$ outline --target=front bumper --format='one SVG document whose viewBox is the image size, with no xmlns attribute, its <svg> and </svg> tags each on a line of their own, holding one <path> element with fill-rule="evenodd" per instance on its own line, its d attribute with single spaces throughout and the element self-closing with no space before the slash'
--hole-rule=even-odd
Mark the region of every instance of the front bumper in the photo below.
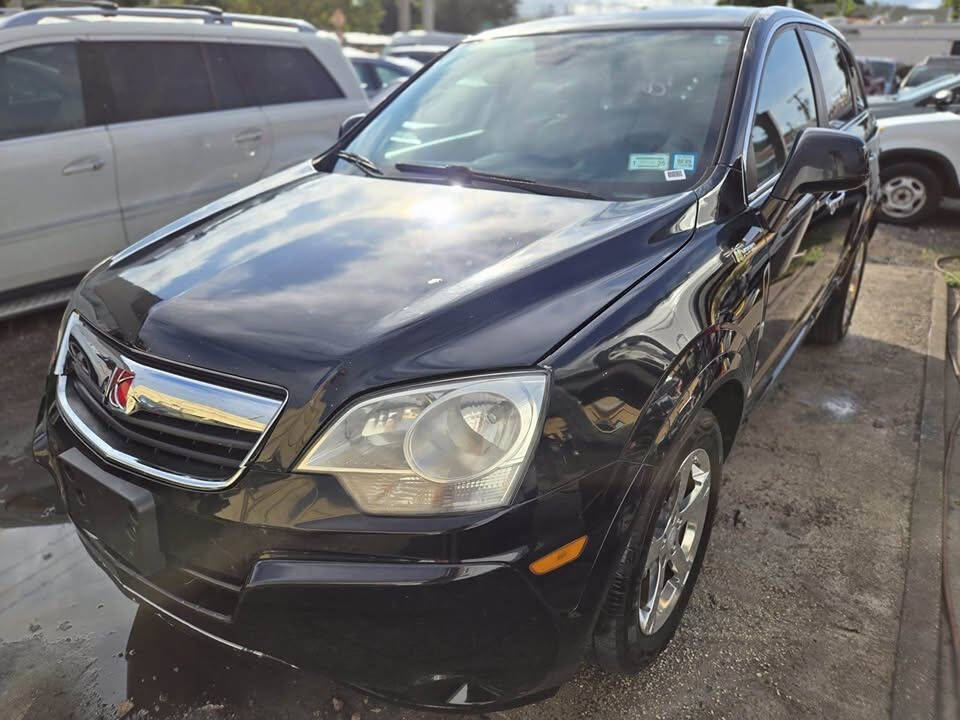
<svg viewBox="0 0 960 720">
<path fill-rule="evenodd" d="M 398 703 L 426 708 L 470 710 L 505 708 L 547 697 L 576 670 L 592 625 L 593 613 L 578 603 L 591 569 L 589 563 L 576 563 L 541 579 L 528 573 L 529 553 L 507 553 L 466 561 L 458 545 L 479 545 L 475 534 L 433 532 L 421 538 L 399 533 L 308 531 L 229 521 L 217 516 L 218 493 L 202 493 L 189 503 L 179 502 L 188 492 L 159 485 L 106 464 L 82 444 L 54 407 L 42 411 L 34 448 L 37 459 L 51 470 L 87 551 L 127 595 L 195 631 L 243 651 L 270 657 L 301 668 L 323 672 L 364 691 Z M 118 513 L 99 518 L 90 509 L 90 491 L 101 486 L 111 487 L 142 505 L 139 516 L 156 525 L 157 543 L 147 552 L 127 553 L 114 526 Z M 571 500 L 559 493 L 501 514 L 479 533 L 498 535 L 527 527 L 533 531 L 544 518 L 563 519 Z M 413 548 L 447 548 L 430 560 Z"/>
</svg>

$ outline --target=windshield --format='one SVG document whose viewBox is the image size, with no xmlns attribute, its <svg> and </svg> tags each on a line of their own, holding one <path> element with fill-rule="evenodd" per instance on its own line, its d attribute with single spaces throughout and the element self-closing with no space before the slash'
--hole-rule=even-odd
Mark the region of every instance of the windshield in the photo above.
<svg viewBox="0 0 960 720">
<path fill-rule="evenodd" d="M 907 101 L 914 99 L 919 99 L 933 93 L 942 88 L 950 88 L 955 84 L 960 82 L 960 74 L 950 74 L 943 77 L 937 77 L 922 84 L 902 90 L 897 95 L 897 99 Z"/>
<path fill-rule="evenodd" d="M 866 60 L 865 62 L 874 76 L 883 78 L 887 80 L 892 79 L 895 74 L 896 65 L 893 62 L 880 60 Z"/>
<path fill-rule="evenodd" d="M 409 164 L 458 165 L 473 171 L 520 178 L 578 190 L 613 200 L 663 196 L 690 188 L 712 164 L 730 100 L 741 43 L 740 31 L 660 29 L 512 37 L 465 43 L 451 51 L 388 105 L 345 149 L 371 161 L 388 177 L 423 180 L 423 176 L 402 172 Z M 360 173 L 356 164 L 339 161 L 335 172 Z"/>
<path fill-rule="evenodd" d="M 943 64 L 932 64 L 930 65 L 920 65 L 913 68 L 906 77 L 903 83 L 903 87 L 917 87 L 942 77 L 957 73 L 957 67 Z"/>
</svg>

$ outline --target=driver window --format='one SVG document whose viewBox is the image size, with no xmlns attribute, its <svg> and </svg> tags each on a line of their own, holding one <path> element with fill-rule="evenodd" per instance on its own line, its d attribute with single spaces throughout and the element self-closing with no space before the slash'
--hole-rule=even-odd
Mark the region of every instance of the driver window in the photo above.
<svg viewBox="0 0 960 720">
<path fill-rule="evenodd" d="M 817 114 L 812 83 L 805 59 L 795 31 L 790 30 L 782 33 L 775 39 L 765 63 L 750 144 L 750 161 L 753 188 L 779 173 L 784 166 L 786 158 L 801 130 L 817 125 Z"/>
<path fill-rule="evenodd" d="M 0 54 L 0 141 L 85 127 L 85 115 L 79 70 L 75 45 L 71 43 L 60 43 L 19 48 Z"/>
</svg>

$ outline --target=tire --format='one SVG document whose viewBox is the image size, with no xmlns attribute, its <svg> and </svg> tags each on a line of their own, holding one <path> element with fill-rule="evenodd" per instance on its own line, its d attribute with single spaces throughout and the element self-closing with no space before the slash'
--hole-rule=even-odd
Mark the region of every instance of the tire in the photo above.
<svg viewBox="0 0 960 720">
<path fill-rule="evenodd" d="M 935 172 L 927 165 L 917 162 L 902 162 L 881 169 L 881 183 L 883 194 L 880 210 L 880 219 L 889 223 L 914 225 L 922 222 L 929 218 L 939 207 L 942 196 L 942 182 Z"/>
<path fill-rule="evenodd" d="M 652 662 L 667 646 L 676 632 L 700 571 L 712 528 L 722 476 L 723 441 L 717 418 L 708 409 L 700 409 L 656 474 L 649 497 L 653 500 L 639 513 L 615 572 L 615 577 L 594 630 L 592 647 L 594 659 L 605 671 L 632 674 Z M 689 572 L 677 588 L 676 564 L 669 558 L 663 566 L 653 558 L 668 554 L 673 536 L 678 540 L 672 547 L 681 551 L 689 564 Z M 663 613 L 650 612 L 654 573 L 665 580 L 663 587 L 670 596 L 660 595 L 665 608 Z M 684 550 L 691 528 L 697 541 Z M 677 516 L 678 508 L 680 524 L 670 522 Z M 707 470 L 707 476 L 690 470 Z M 679 496 L 682 478 L 684 497 Z"/>
<path fill-rule="evenodd" d="M 824 307 L 807 336 L 807 341 L 814 344 L 828 345 L 837 343 L 845 337 L 849 329 L 862 284 L 862 278 L 866 262 L 867 247 L 865 242 L 861 242 L 847 271 L 845 276 Z"/>
</svg>

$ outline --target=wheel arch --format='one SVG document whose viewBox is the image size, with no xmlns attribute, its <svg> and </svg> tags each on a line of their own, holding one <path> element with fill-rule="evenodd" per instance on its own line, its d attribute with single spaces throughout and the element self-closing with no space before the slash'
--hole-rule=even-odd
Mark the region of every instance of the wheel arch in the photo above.
<svg viewBox="0 0 960 720">
<path fill-rule="evenodd" d="M 741 426 L 745 404 L 745 395 L 743 383 L 738 378 L 731 378 L 720 382 L 706 399 L 704 406 L 712 412 L 717 418 L 723 438 L 723 457 L 725 461 L 732 449 Z"/>
<path fill-rule="evenodd" d="M 645 500 L 654 489 L 657 468 L 682 436 L 684 430 L 695 418 L 700 409 L 709 409 L 717 417 L 723 441 L 724 462 L 733 445 L 742 423 L 750 374 L 740 352 L 730 350 L 716 355 L 696 373 L 678 381 L 676 372 L 686 366 L 682 358 L 672 365 L 673 370 L 666 373 L 647 407 L 646 418 L 650 430 L 657 426 L 653 443 L 636 463 L 637 471 L 614 514 L 592 567 L 590 577 L 578 606 L 590 620 L 590 632 L 604 612 L 610 610 L 608 596 L 616 578 L 617 561 L 626 549 L 634 524 L 645 520 Z M 680 394 L 671 390 L 679 385 L 685 388 Z M 669 398 L 669 403 L 657 402 L 657 398 Z"/>
<path fill-rule="evenodd" d="M 881 169 L 897 163 L 906 162 L 915 162 L 925 165 L 935 172 L 942 184 L 944 195 L 950 197 L 960 197 L 960 180 L 958 180 L 957 172 L 950 160 L 940 153 L 931 150 L 907 148 L 896 148 L 881 153 L 880 157 Z"/>
</svg>

